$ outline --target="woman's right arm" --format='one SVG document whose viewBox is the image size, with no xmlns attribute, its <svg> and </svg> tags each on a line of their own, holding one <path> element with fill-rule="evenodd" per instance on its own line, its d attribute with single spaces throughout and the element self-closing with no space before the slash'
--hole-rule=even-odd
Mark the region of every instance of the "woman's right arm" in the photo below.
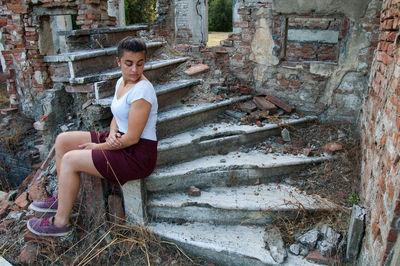
<svg viewBox="0 0 400 266">
<path fill-rule="evenodd" d="M 106 141 L 109 146 L 116 148 L 118 148 L 123 144 L 117 139 L 121 137 L 121 135 L 122 134 L 118 133 L 118 127 L 116 121 L 114 116 L 110 124 L 110 126 L 109 135 Z"/>
</svg>

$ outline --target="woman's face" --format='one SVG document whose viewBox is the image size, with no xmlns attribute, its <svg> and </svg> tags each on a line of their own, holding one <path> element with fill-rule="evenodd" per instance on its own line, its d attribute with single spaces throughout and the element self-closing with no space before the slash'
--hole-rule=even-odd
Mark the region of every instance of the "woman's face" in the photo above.
<svg viewBox="0 0 400 266">
<path fill-rule="evenodd" d="M 117 58 L 117 62 L 120 67 L 122 72 L 122 76 L 125 82 L 130 83 L 136 83 L 141 77 L 143 73 L 145 62 L 145 53 L 144 51 L 138 52 L 124 51 L 122 55 L 121 59 Z"/>
</svg>

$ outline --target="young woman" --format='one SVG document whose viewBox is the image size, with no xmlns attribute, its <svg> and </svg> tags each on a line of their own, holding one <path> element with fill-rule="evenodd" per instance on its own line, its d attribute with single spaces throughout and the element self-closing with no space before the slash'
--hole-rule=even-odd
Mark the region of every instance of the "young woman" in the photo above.
<svg viewBox="0 0 400 266">
<path fill-rule="evenodd" d="M 122 185 L 130 180 L 144 178 L 150 175 L 155 167 L 157 156 L 157 148 L 156 127 L 158 103 L 154 89 L 152 85 L 143 74 L 146 55 L 146 45 L 141 39 L 126 38 L 118 44 L 118 56 L 116 60 L 122 71 L 122 76 L 117 82 L 114 96 L 111 106 L 113 116 L 110 126 L 109 132 L 91 132 L 79 131 L 62 133 L 57 136 L 55 144 L 57 173 L 58 179 L 58 197 L 52 197 L 43 202 L 33 202 L 29 208 L 36 211 L 45 212 L 55 212 L 55 216 L 48 218 L 36 219 L 30 219 L 27 224 L 28 229 L 37 235 L 54 236 L 60 236 L 67 235 L 72 229 L 69 223 L 70 214 L 80 186 L 80 172 L 85 172 L 117 184 Z"/>
</svg>

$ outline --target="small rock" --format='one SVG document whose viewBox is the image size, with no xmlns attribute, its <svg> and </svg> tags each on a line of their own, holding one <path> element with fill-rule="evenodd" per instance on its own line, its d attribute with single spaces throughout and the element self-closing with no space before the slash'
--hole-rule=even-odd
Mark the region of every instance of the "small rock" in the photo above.
<svg viewBox="0 0 400 266">
<path fill-rule="evenodd" d="M 197 74 L 207 71 L 211 68 L 210 67 L 204 64 L 198 64 L 191 67 L 184 71 L 187 75 L 191 76 Z"/>
<path fill-rule="evenodd" d="M 318 249 L 312 251 L 307 255 L 306 259 L 313 262 L 323 264 L 328 264 L 330 263 L 330 259 L 322 256 L 319 251 Z"/>
<path fill-rule="evenodd" d="M 309 248 L 305 246 L 300 244 L 300 255 L 304 257 L 308 255 L 310 251 L 309 252 Z"/>
<path fill-rule="evenodd" d="M 289 185 L 293 185 L 295 183 L 293 179 L 289 178 L 286 178 L 284 181 L 285 183 Z"/>
<path fill-rule="evenodd" d="M 311 148 L 304 148 L 303 150 L 303 154 L 306 156 L 308 156 L 312 155 L 312 151 Z"/>
<path fill-rule="evenodd" d="M 290 134 L 289 129 L 288 131 L 285 127 L 281 132 L 282 139 L 286 142 L 290 142 L 291 141 Z"/>
<path fill-rule="evenodd" d="M 334 255 L 335 250 L 336 248 L 336 244 L 331 243 L 327 240 L 321 240 L 323 241 L 318 241 L 317 246 L 317 247 L 321 255 L 325 257 Z"/>
<path fill-rule="evenodd" d="M 242 118 L 246 116 L 246 113 L 233 111 L 234 110 L 226 110 L 225 113 L 229 116 L 236 119 L 240 120 Z"/>
<path fill-rule="evenodd" d="M 257 126 L 259 127 L 263 127 L 263 125 L 261 121 L 256 121 Z"/>
<path fill-rule="evenodd" d="M 200 189 L 194 186 L 192 186 L 189 188 L 188 195 L 190 196 L 197 197 L 201 195 L 201 193 Z"/>
<path fill-rule="evenodd" d="M 277 139 L 276 139 L 278 143 L 282 144 L 286 143 L 285 142 L 282 137 L 277 137 Z"/>
<path fill-rule="evenodd" d="M 274 227 L 272 227 L 265 231 L 267 232 L 266 233 L 264 237 L 264 240 L 266 243 L 272 257 L 277 263 L 283 263 L 287 257 L 287 252 L 280 232 L 278 228 Z"/>
<path fill-rule="evenodd" d="M 223 97 L 221 95 L 217 95 L 215 99 L 216 102 L 220 102 L 223 101 Z"/>
<path fill-rule="evenodd" d="M 300 253 L 300 244 L 292 244 L 291 246 L 290 244 L 289 250 L 292 254 L 297 255 L 301 254 Z"/>
<path fill-rule="evenodd" d="M 12 211 L 11 212 L 10 211 L 5 219 L 6 220 L 13 220 L 20 221 L 20 220 L 23 215 L 23 213 L 22 212 Z"/>
<path fill-rule="evenodd" d="M 9 206 L 10 207 L 12 203 L 8 201 L 0 201 L 0 219 L 1 219 L 7 216 L 9 210 Z"/>
<path fill-rule="evenodd" d="M 29 202 L 27 199 L 28 195 L 27 192 L 23 192 L 20 196 L 16 198 L 15 203 L 18 206 L 24 209 L 28 208 Z"/>
<path fill-rule="evenodd" d="M 32 201 L 37 201 L 35 202 L 42 201 L 43 201 L 48 198 L 46 187 L 48 181 L 47 178 L 44 177 L 39 181 L 32 185 L 29 189 L 29 199 Z"/>
<path fill-rule="evenodd" d="M 256 104 L 255 103 L 251 101 L 246 101 L 248 102 L 240 103 L 239 107 L 243 112 L 250 113 L 256 110 L 257 108 Z"/>
<path fill-rule="evenodd" d="M 313 229 L 304 234 L 298 239 L 300 243 L 306 246 L 311 249 L 315 248 L 316 244 L 320 234 L 319 230 L 316 228 Z"/>
<path fill-rule="evenodd" d="M 327 152 L 331 152 L 331 153 L 342 150 L 343 148 L 342 144 L 341 144 L 337 142 L 333 142 L 329 143 L 323 146 L 322 149 Z"/>
<path fill-rule="evenodd" d="M 221 159 L 220 162 L 222 163 L 226 163 L 226 159 Z"/>
<path fill-rule="evenodd" d="M 26 243 L 22 251 L 18 257 L 18 261 L 19 263 L 28 264 L 30 265 L 36 262 L 37 256 L 38 253 L 39 255 L 39 250 L 38 246 L 32 243 Z"/>
<path fill-rule="evenodd" d="M 260 180 L 258 177 L 253 183 L 253 185 L 259 185 L 260 184 Z"/>
</svg>

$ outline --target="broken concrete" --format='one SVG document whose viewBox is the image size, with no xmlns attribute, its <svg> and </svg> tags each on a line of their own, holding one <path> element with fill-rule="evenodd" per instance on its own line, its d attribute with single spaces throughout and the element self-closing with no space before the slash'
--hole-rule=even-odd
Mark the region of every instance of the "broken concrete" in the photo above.
<svg viewBox="0 0 400 266">
<path fill-rule="evenodd" d="M 315 248 L 317 242 L 320 235 L 318 228 L 315 228 L 299 237 L 298 241 L 302 244 L 306 246 L 311 249 Z"/>
<path fill-rule="evenodd" d="M 264 240 L 266 243 L 267 249 L 269 250 L 272 257 L 277 263 L 283 263 L 287 257 L 288 255 L 280 232 L 278 228 L 274 227 L 272 227 L 267 229 L 265 233 Z"/>
</svg>

